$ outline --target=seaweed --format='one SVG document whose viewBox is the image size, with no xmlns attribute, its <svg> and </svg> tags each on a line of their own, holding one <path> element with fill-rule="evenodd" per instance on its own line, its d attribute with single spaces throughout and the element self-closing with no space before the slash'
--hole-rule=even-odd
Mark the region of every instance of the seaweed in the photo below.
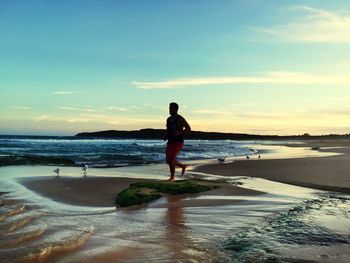
<svg viewBox="0 0 350 263">
<path fill-rule="evenodd" d="M 126 189 L 119 193 L 116 199 L 116 205 L 122 207 L 126 207 L 134 205 L 139 205 L 141 204 L 150 202 L 157 199 L 161 197 L 161 195 L 155 191 L 153 191 L 149 193 L 142 193 L 140 189 L 136 187 L 131 187 L 127 189 Z"/>
</svg>

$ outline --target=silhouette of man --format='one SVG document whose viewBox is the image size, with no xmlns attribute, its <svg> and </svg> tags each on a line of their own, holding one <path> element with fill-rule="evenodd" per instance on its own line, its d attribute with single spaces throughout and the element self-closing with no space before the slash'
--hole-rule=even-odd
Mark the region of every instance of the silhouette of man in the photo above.
<svg viewBox="0 0 350 263">
<path fill-rule="evenodd" d="M 170 176 L 169 181 L 175 181 L 175 166 L 182 168 L 182 175 L 184 174 L 186 169 L 187 165 L 183 164 L 176 160 L 178 154 L 184 146 L 184 141 L 183 134 L 191 131 L 191 128 L 185 119 L 177 113 L 179 108 L 178 103 L 172 102 L 169 106 L 169 112 L 171 116 L 167 118 L 166 128 L 166 134 L 164 140 L 168 140 L 166 150 L 166 160 L 169 166 L 170 172 Z"/>
</svg>

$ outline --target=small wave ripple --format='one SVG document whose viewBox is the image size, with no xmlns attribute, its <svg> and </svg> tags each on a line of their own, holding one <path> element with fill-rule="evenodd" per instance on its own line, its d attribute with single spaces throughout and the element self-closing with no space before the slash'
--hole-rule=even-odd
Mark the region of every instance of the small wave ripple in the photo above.
<svg viewBox="0 0 350 263">
<path fill-rule="evenodd" d="M 233 236 L 226 241 L 224 245 L 225 250 L 232 252 L 230 258 L 225 259 L 225 261 L 234 262 L 314 262 L 305 255 L 293 255 L 293 259 L 281 255 L 281 251 L 294 251 L 298 248 L 307 247 L 332 247 L 350 244 L 350 198 L 346 196 L 335 194 L 323 194 L 317 198 L 302 202 L 301 204 L 278 216 L 270 219 L 267 223 L 255 226 L 242 228 Z"/>
</svg>

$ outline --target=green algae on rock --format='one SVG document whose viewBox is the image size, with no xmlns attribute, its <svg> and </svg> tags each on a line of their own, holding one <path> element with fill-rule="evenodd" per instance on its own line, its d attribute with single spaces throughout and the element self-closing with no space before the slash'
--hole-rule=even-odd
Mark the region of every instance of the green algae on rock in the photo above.
<svg viewBox="0 0 350 263">
<path fill-rule="evenodd" d="M 117 197 L 115 202 L 117 206 L 121 207 L 125 207 L 135 205 L 137 205 L 153 201 L 161 197 L 161 195 L 155 191 L 147 192 L 141 191 L 144 190 L 137 187 L 128 187 L 130 188 L 126 189 L 119 193 Z"/>
<path fill-rule="evenodd" d="M 216 184 L 200 180 L 180 180 L 172 182 L 165 181 L 145 182 L 135 183 L 130 185 L 128 189 L 126 189 L 119 193 L 117 197 L 115 202 L 116 206 L 123 207 L 142 204 L 145 203 L 150 202 L 159 198 L 162 196 L 160 193 L 175 195 L 182 194 L 191 194 L 198 193 L 211 190 L 220 187 Z"/>
</svg>

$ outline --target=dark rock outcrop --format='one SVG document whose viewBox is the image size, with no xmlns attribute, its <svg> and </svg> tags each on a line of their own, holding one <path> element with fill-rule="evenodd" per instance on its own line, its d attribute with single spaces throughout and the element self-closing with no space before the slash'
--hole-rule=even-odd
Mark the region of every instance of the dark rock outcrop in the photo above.
<svg viewBox="0 0 350 263">
<path fill-rule="evenodd" d="M 257 135 L 251 134 L 233 133 L 211 132 L 196 131 L 192 131 L 184 136 L 187 139 L 192 139 L 215 140 L 299 140 L 304 139 L 308 140 L 319 139 L 350 139 L 350 134 L 341 135 L 335 134 L 315 136 L 312 136 L 308 134 L 298 135 L 285 136 L 271 135 Z M 127 131 L 111 130 L 92 132 L 84 132 L 76 134 L 75 137 L 82 138 L 103 138 L 126 139 L 158 139 L 160 140 L 164 138 L 165 133 L 165 129 L 154 129 L 149 128 L 145 129 Z"/>
</svg>

